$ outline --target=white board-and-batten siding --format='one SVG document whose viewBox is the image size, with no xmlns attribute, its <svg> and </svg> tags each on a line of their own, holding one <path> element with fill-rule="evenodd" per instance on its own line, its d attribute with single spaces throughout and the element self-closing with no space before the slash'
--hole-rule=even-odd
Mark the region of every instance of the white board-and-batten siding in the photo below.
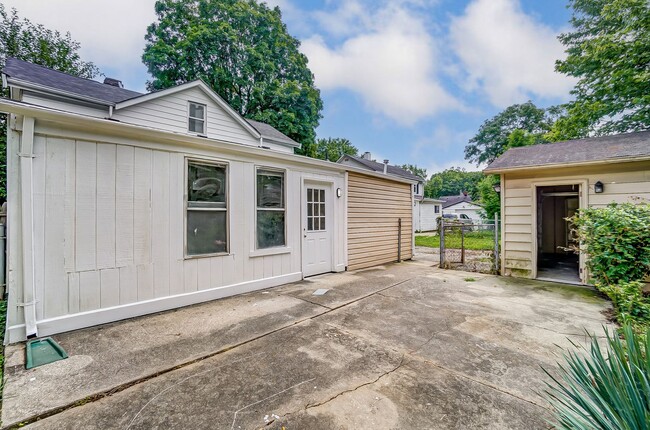
<svg viewBox="0 0 650 430">
<path fill-rule="evenodd" d="M 336 187 L 344 187 L 345 175 L 340 172 L 322 172 L 310 167 L 286 166 L 286 203 L 287 249 L 267 255 L 254 255 L 255 196 L 254 190 L 256 166 L 283 168 L 272 161 L 228 157 L 207 151 L 192 153 L 179 146 L 165 150 L 135 141 L 124 144 L 37 134 L 34 139 L 34 267 L 36 291 L 36 317 L 40 336 L 213 299 L 301 279 L 300 197 L 303 177 L 328 179 Z M 187 157 L 227 162 L 229 178 L 229 254 L 189 259 L 184 256 L 185 226 L 185 167 Z M 337 271 L 345 268 L 343 216 L 346 211 L 342 202 L 333 209 L 341 221 L 334 238 Z M 10 313 L 10 343 L 21 339 L 19 326 L 25 322 L 17 304 L 23 294 L 14 294 L 14 309 Z"/>
<path fill-rule="evenodd" d="M 611 163 L 600 166 L 580 166 L 534 171 L 506 173 L 502 179 L 502 189 L 504 190 L 502 219 L 503 233 L 502 273 L 508 276 L 533 277 L 535 272 L 534 251 L 536 228 L 534 224 L 535 216 L 535 190 L 537 186 L 567 184 L 586 184 L 586 190 L 582 190 L 583 194 L 580 198 L 580 207 L 604 207 L 610 203 L 641 202 L 650 202 L 650 162 L 629 162 L 627 163 Z M 604 184 L 604 193 L 595 193 L 594 185 L 598 180 Z"/>
</svg>

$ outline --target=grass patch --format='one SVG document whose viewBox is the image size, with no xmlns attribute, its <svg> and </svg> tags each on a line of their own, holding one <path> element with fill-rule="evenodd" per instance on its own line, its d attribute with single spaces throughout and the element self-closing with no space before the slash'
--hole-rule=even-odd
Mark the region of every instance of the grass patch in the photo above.
<svg viewBox="0 0 650 430">
<path fill-rule="evenodd" d="M 476 280 L 476 279 L 472 277 L 468 277 L 463 279 L 467 282 L 475 282 Z"/>
<path fill-rule="evenodd" d="M 480 231 L 478 232 L 466 232 L 464 235 L 464 240 L 463 244 L 466 250 L 494 250 L 494 233 L 489 231 Z M 415 236 L 415 245 L 434 248 L 440 248 L 440 236 L 436 235 L 426 236 Z M 461 249 L 461 236 L 460 232 L 455 232 L 445 234 L 445 244 L 448 249 Z"/>
</svg>

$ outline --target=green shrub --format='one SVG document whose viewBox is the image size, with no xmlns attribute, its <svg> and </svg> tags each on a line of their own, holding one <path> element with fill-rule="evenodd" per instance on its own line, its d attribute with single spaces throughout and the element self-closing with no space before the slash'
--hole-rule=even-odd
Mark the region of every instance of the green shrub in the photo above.
<svg viewBox="0 0 650 430">
<path fill-rule="evenodd" d="M 587 208 L 579 210 L 575 216 L 570 219 L 574 226 L 577 237 L 581 243 L 581 251 L 588 255 L 587 264 L 593 278 L 597 284 L 612 285 L 624 282 L 638 281 L 642 280 L 650 274 L 650 204 L 611 204 L 604 208 Z"/>
<path fill-rule="evenodd" d="M 616 311 L 619 323 L 636 325 L 639 324 L 644 326 L 650 324 L 650 297 L 643 294 L 643 283 L 638 281 L 632 282 L 624 282 L 616 285 L 598 286 L 598 289 L 604 293 L 611 299 Z"/>
<path fill-rule="evenodd" d="M 546 396 L 554 410 L 555 420 L 552 424 L 558 429 L 605 429 L 609 430 L 628 429 L 650 429 L 650 357 L 644 351 L 650 351 L 650 331 L 643 336 L 637 335 L 630 326 L 626 324 L 623 328 L 625 340 L 621 340 L 619 336 L 607 332 L 607 343 L 606 350 L 601 349 L 598 337 L 592 336 L 588 351 L 570 351 L 564 354 L 565 364 L 560 364 L 560 377 L 555 377 L 545 370 L 552 380 L 547 385 Z"/>
</svg>

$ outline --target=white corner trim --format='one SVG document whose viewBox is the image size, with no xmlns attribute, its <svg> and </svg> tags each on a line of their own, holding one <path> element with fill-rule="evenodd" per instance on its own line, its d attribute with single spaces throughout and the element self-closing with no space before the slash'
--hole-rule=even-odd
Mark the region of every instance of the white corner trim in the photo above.
<svg viewBox="0 0 650 430">
<path fill-rule="evenodd" d="M 46 336 L 126 319 L 214 300 L 249 292 L 273 287 L 302 280 L 302 272 L 295 272 L 289 274 L 204 290 L 159 298 L 123 305 L 117 306 L 37 321 L 39 336 Z M 7 327 L 7 344 L 24 341 L 26 337 L 24 324 Z"/>
</svg>

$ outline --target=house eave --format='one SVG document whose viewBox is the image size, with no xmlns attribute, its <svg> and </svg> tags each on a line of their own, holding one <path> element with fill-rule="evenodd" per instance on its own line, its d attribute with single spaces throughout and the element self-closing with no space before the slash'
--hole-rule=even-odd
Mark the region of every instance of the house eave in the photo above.
<svg viewBox="0 0 650 430">
<path fill-rule="evenodd" d="M 278 161 L 290 161 L 296 163 L 339 172 L 349 171 L 402 183 L 412 184 L 417 182 L 389 176 L 362 169 L 299 155 L 285 153 L 243 144 L 179 133 L 148 127 L 120 122 L 33 105 L 0 97 L 0 112 L 28 116 L 41 120 L 54 122 L 58 124 L 76 127 L 83 126 L 91 129 L 95 132 L 103 132 L 109 134 L 117 132 L 121 135 L 130 137 L 147 138 L 161 142 L 170 142 L 183 146 L 195 146 L 220 150 L 226 152 L 244 155 L 259 156 Z"/>
<path fill-rule="evenodd" d="M 65 97 L 67 99 L 71 99 L 104 107 L 110 106 L 114 106 L 115 104 L 111 102 L 91 97 L 83 96 L 78 94 L 41 85 L 6 76 L 6 85 L 17 89 L 33 91 L 52 95 Z"/>
<path fill-rule="evenodd" d="M 646 161 L 650 160 L 650 155 L 646 156 L 638 157 L 625 157 L 591 161 L 559 163 L 539 165 L 520 166 L 504 168 L 491 168 L 489 167 L 483 170 L 483 174 L 498 174 L 516 172 L 531 170 L 554 169 L 571 167 L 594 166 L 615 163 L 626 163 L 631 162 Z"/>
</svg>

